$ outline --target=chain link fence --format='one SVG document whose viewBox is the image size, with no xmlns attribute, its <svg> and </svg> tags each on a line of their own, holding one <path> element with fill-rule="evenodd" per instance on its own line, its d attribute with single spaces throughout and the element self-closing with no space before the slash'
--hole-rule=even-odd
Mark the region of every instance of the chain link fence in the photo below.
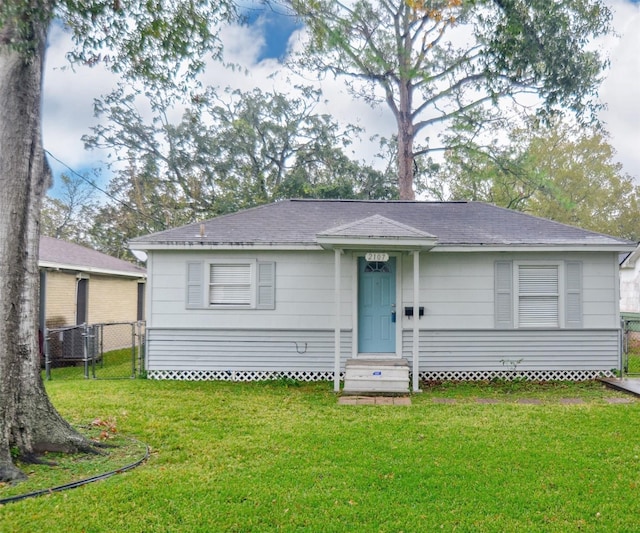
<svg viewBox="0 0 640 533">
<path fill-rule="evenodd" d="M 623 324 L 623 374 L 627 376 L 640 376 L 640 319 L 636 319 L 624 318 L 622 322 Z"/>
<path fill-rule="evenodd" d="M 106 379 L 133 378 L 142 376 L 144 368 L 145 322 L 128 322 L 79 325 L 46 329 L 43 335 L 42 364 L 46 379 Z"/>
</svg>

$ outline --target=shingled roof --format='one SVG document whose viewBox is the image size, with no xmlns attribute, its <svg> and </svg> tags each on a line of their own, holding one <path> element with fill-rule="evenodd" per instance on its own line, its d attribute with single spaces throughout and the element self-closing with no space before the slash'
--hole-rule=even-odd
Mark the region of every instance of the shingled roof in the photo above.
<svg viewBox="0 0 640 533">
<path fill-rule="evenodd" d="M 134 277 L 146 277 L 146 269 L 128 262 L 80 245 L 45 236 L 41 236 L 40 240 L 39 261 L 40 267 L 98 273 Z"/>
<path fill-rule="evenodd" d="M 397 201 L 317 200 L 284 200 L 278 202 L 215 218 L 202 223 L 197 223 L 133 239 L 130 243 L 132 249 L 157 249 L 178 247 L 291 246 L 318 247 L 318 237 L 339 229 L 370 226 L 372 230 L 382 219 L 397 223 L 404 233 L 422 234 L 437 238 L 437 247 L 466 246 L 485 246 L 492 247 L 510 245 L 535 246 L 589 246 L 627 249 L 634 244 L 629 241 L 589 231 L 480 202 L 419 202 Z"/>
</svg>

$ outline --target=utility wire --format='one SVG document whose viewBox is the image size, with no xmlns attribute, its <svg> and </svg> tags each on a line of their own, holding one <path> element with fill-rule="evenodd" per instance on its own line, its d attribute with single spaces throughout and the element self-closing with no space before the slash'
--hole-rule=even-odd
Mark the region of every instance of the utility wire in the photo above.
<svg viewBox="0 0 640 533">
<path fill-rule="evenodd" d="M 118 198 L 99 186 L 92 180 L 76 171 L 67 164 L 54 155 L 48 150 L 43 150 L 49 157 L 63 166 L 73 175 L 81 179 L 91 186 L 96 189 L 115 202 L 120 204 L 127 209 L 138 214 L 140 216 L 161 225 L 162 228 L 164 226 L 164 222 L 152 216 L 142 212 L 137 208 Z"/>
</svg>

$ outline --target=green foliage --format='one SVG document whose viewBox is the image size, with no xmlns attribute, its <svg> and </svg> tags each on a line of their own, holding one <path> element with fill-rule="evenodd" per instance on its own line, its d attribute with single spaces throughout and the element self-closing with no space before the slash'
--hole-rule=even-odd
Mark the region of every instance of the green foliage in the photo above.
<svg viewBox="0 0 640 533">
<path fill-rule="evenodd" d="M 548 111 L 558 106 L 571 109 L 580 115 L 588 108 L 587 104 L 597 106 L 596 98 L 599 78 L 607 62 L 589 47 L 592 39 L 610 32 L 611 13 L 603 2 L 580 0 L 562 3 L 543 0 L 494 0 L 484 3 L 498 7 L 494 15 L 488 17 L 482 30 L 489 43 L 486 52 L 487 61 L 486 65 L 488 78 L 507 76 L 511 82 L 535 87 L 544 102 L 544 109 Z"/>
<path fill-rule="evenodd" d="M 220 57 L 222 49 L 217 33 L 221 22 L 236 18 L 235 5 L 232 1 L 207 0 L 195 1 L 171 0 L 151 0 L 139 2 L 122 2 L 118 0 L 100 0 L 87 3 L 81 0 L 61 0 L 59 4 L 60 16 L 73 33 L 76 48 L 68 55 L 72 61 L 90 65 L 101 61 L 128 80 L 141 80 L 168 85 L 175 84 L 181 85 L 181 80 L 192 79 L 203 67 L 208 56 Z"/>
<path fill-rule="evenodd" d="M 40 29 L 48 27 L 52 19 L 56 2 L 52 0 L 42 0 L 35 2 L 28 0 L 6 0 L 0 3 L 0 46 L 15 50 L 27 58 L 32 58 L 38 53 L 39 41 L 43 34 Z"/>
<path fill-rule="evenodd" d="M 250 92 L 228 91 L 222 95 L 211 88 L 191 94 L 189 105 L 177 124 L 169 119 L 178 95 L 163 90 L 147 91 L 143 96 L 122 88 L 96 103 L 96 113 L 104 120 L 85 141 L 87 146 L 107 149 L 120 166 L 109 187 L 110 196 L 116 200 L 99 207 L 90 234 L 101 250 L 122 258 L 127 239 L 288 197 L 393 199 L 397 194 L 390 175 L 350 158 L 347 151 L 359 129 L 352 127 L 340 128 L 332 118 L 314 111 L 321 97 L 320 92 L 301 86 L 293 97 L 257 89 Z M 146 120 L 138 109 L 145 100 L 154 113 L 152 121 Z"/>
<path fill-rule="evenodd" d="M 350 3 L 311 0 L 273 1 L 290 6 L 309 26 L 312 36 L 298 63 L 301 69 L 344 76 L 351 93 L 374 105 L 386 104 L 397 120 L 398 176 L 401 196 L 409 200 L 413 195 L 411 189 L 421 165 L 414 162 L 447 145 L 434 140 L 440 126 L 463 120 L 478 128 L 505 118 L 504 101 L 518 102 L 521 95 L 545 117 L 556 111 L 570 109 L 585 122 L 591 119 L 598 108 L 597 87 L 607 62 L 588 45 L 594 38 L 610 32 L 610 11 L 602 0 L 573 0 L 569 2 L 549 2 L 545 0 L 422 1 L 418 0 L 366 0 Z"/>
<path fill-rule="evenodd" d="M 623 173 L 621 165 L 615 161 L 615 153 L 604 130 L 596 126 L 587 128 L 556 120 L 547 125 L 532 121 L 525 127 L 517 127 L 509 130 L 507 143 L 495 142 L 482 147 L 471 141 L 461 143 L 447 153 L 446 162 L 428 190 L 436 194 L 442 191 L 444 199 L 484 201 L 587 229 L 634 240 L 640 239 L 640 190 L 629 176 Z"/>
<path fill-rule="evenodd" d="M 640 403 L 610 404 L 607 399 L 624 397 L 595 383 L 520 384 L 507 392 L 500 383 L 437 384 L 412 397 L 412 406 L 340 406 L 328 383 L 286 387 L 276 384 L 198 383 L 127 380 L 114 382 L 48 382 L 47 389 L 55 405 L 71 420 L 82 424 L 95 419 L 116 419 L 119 434 L 131 435 L 153 447 L 150 461 L 133 471 L 78 489 L 2 507 L 2 531 L 199 531 L 437 531 L 634 531 L 640 506 L 634 487 L 640 482 L 636 466 L 640 450 L 633 421 L 639 414 Z M 582 404 L 563 404 L 562 398 L 581 398 Z M 540 406 L 520 402 L 528 399 L 539 399 Z M 479 403 L 477 399 L 492 399 L 496 403 Z M 456 403 L 439 403 L 446 398 Z"/>
</svg>

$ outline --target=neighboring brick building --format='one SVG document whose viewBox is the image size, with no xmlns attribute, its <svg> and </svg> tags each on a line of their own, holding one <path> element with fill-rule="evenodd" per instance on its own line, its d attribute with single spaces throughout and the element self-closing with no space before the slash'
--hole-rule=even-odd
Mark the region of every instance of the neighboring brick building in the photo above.
<svg viewBox="0 0 640 533">
<path fill-rule="evenodd" d="M 146 276 L 145 269 L 127 262 L 79 245 L 44 236 L 40 239 L 40 252 L 39 256 L 41 308 L 40 313 L 40 324 L 44 324 L 49 328 L 87 323 L 131 322 L 144 319 L 144 300 Z"/>
</svg>

